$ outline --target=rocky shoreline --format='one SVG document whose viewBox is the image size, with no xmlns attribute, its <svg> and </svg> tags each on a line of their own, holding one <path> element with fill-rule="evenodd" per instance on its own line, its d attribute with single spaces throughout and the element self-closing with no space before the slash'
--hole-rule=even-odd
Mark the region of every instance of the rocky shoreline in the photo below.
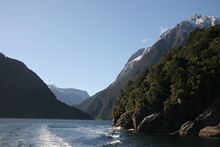
<svg viewBox="0 0 220 147">
<path fill-rule="evenodd" d="M 218 109 L 207 109 L 202 113 L 195 118 L 195 119 L 184 122 L 169 122 L 169 118 L 167 118 L 166 114 L 157 112 L 149 115 L 144 115 L 145 113 L 144 111 L 136 113 L 134 112 L 127 112 L 123 113 L 120 117 L 116 118 L 113 119 L 113 126 L 116 127 L 121 127 L 122 129 L 138 133 L 149 133 L 178 135 L 182 136 L 189 135 L 194 135 L 206 137 L 220 137 L 220 115 L 219 111 L 216 110 Z"/>
</svg>

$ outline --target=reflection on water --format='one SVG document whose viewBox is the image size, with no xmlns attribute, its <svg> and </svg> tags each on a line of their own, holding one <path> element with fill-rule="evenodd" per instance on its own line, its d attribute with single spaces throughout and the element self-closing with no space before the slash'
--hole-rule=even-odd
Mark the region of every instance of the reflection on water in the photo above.
<svg viewBox="0 0 220 147">
<path fill-rule="evenodd" d="M 96 146 L 135 146 L 158 147 L 196 147 L 220 147 L 220 139 L 216 138 L 203 138 L 192 136 L 183 137 L 163 135 L 155 135 L 137 134 L 129 133 L 118 128 L 111 128 L 111 121 L 96 121 L 74 120 L 57 120 L 35 119 L 0 119 L 0 147 L 17 147 L 60 147 L 83 146 L 87 147 Z"/>
</svg>

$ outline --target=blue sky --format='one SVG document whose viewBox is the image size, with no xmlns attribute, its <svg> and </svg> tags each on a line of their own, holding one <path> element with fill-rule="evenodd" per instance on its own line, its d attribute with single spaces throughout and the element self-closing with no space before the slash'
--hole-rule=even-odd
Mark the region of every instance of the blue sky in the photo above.
<svg viewBox="0 0 220 147">
<path fill-rule="evenodd" d="M 174 26 L 180 21 L 186 19 L 196 13 L 206 15 L 212 15 L 220 17 L 220 1 L 216 0 L 121 0 L 18 0 L 0 0 L 0 51 L 8 56 L 22 61 L 30 68 L 34 71 L 47 83 L 52 83 L 60 87 L 71 87 L 86 90 L 92 95 L 108 86 L 116 77 L 132 53 L 143 47 L 151 46 L 157 39 L 161 31 Z"/>
</svg>

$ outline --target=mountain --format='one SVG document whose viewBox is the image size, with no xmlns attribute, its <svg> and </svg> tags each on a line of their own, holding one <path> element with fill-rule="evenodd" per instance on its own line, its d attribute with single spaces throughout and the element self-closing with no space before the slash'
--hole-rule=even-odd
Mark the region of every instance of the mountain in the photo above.
<svg viewBox="0 0 220 147">
<path fill-rule="evenodd" d="M 152 46 L 148 48 L 142 49 L 133 54 L 117 77 L 116 80 L 105 89 L 97 93 L 77 106 L 79 108 L 97 118 L 110 119 L 110 116 L 112 109 L 113 104 L 116 98 L 119 96 L 122 89 L 128 82 L 130 80 L 132 80 L 142 74 L 153 65 L 159 61 L 160 57 L 168 52 L 172 48 L 178 46 L 183 46 L 187 38 L 192 31 L 198 28 L 207 28 L 216 24 L 220 23 L 220 19 L 213 16 L 194 15 L 186 20 L 180 22 L 173 28 L 168 30 L 162 34 L 156 42 Z"/>
<path fill-rule="evenodd" d="M 70 106 L 72 106 L 80 103 L 86 99 L 90 97 L 88 93 L 85 91 L 80 90 L 71 88 L 59 88 L 54 85 L 48 85 L 48 86 L 53 93 L 56 97 L 57 99 L 66 104 Z"/>
<path fill-rule="evenodd" d="M 27 68 L 25 64 L 17 60 L 7 57 L 0 52 L 0 117 L 11 118 L 52 118 L 75 119 L 92 119 L 92 117 L 85 113 L 75 108 L 69 106 L 57 100 L 54 95 L 47 86 L 34 72 Z"/>
<path fill-rule="evenodd" d="M 125 129 L 133 129 L 138 132 L 157 133 L 172 133 L 182 135 L 190 135 L 211 136 L 220 137 L 220 24 L 206 29 L 198 29 L 192 32 L 185 43 L 182 47 L 176 47 L 170 50 L 168 54 L 164 55 L 152 68 L 148 70 L 141 76 L 134 80 L 129 82 L 126 87 L 121 93 L 114 105 L 112 114 L 113 118 L 113 124 L 117 127 L 121 127 Z"/>
</svg>

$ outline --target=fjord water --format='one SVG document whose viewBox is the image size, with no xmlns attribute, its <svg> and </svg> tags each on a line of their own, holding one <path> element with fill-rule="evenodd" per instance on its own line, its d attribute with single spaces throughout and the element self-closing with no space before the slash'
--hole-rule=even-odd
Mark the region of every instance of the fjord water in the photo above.
<svg viewBox="0 0 220 147">
<path fill-rule="evenodd" d="M 135 134 L 131 133 L 111 127 L 111 121 L 102 121 L 74 120 L 59 120 L 37 119 L 0 119 L 0 146 L 3 147 L 53 147 L 67 147 L 71 146 L 78 147 L 83 146 L 87 147 L 98 146 L 129 146 L 133 147 L 137 146 L 156 147 L 192 147 L 196 146 L 201 147 L 220 147 L 220 139 L 216 138 L 187 137 L 181 137 L 165 135 L 157 135 Z"/>
</svg>

